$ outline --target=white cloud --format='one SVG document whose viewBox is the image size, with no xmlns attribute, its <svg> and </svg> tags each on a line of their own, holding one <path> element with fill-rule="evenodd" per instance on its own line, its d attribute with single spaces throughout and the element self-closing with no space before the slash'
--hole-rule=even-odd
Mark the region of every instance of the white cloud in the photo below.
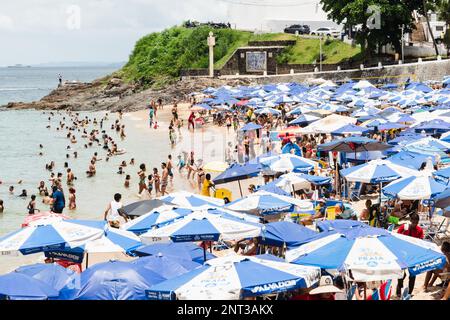
<svg viewBox="0 0 450 320">
<path fill-rule="evenodd" d="M 0 14 L 0 30 L 13 30 L 14 26 L 14 22 L 12 18 L 8 16 Z"/>
</svg>

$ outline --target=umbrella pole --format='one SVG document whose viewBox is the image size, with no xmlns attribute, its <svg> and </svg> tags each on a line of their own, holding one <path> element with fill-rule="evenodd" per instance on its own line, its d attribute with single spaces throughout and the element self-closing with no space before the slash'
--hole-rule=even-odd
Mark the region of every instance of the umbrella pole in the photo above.
<svg viewBox="0 0 450 320">
<path fill-rule="evenodd" d="M 380 182 L 379 200 L 379 215 L 381 218 L 382 211 L 381 207 L 382 203 L 382 188 L 383 184 L 384 183 Z M 385 219 L 384 218 L 386 218 L 384 215 L 383 217 L 383 222 L 385 222 Z"/>
<path fill-rule="evenodd" d="M 206 242 L 203 247 L 204 261 L 205 263 L 206 261 L 206 247 L 205 249 L 206 244 Z"/>
<path fill-rule="evenodd" d="M 238 182 L 240 193 L 242 199 L 243 195 L 241 184 L 239 179 Z"/>
</svg>

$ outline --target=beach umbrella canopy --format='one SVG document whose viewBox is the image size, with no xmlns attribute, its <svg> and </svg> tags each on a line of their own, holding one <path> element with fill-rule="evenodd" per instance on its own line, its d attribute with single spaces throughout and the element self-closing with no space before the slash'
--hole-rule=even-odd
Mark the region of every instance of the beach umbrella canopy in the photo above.
<svg viewBox="0 0 450 320">
<path fill-rule="evenodd" d="M 0 251 L 2 255 L 26 255 L 53 249 L 60 249 L 67 246 L 74 248 L 101 237 L 104 232 L 103 228 L 107 224 L 103 221 L 66 220 L 62 220 L 49 224 L 23 228 L 19 230 L 6 235 L 0 238 Z"/>
<path fill-rule="evenodd" d="M 280 155 L 264 158 L 259 161 L 265 167 L 271 168 L 270 170 L 278 172 L 289 172 L 295 169 L 299 171 L 308 171 L 314 168 L 318 164 L 311 160 L 291 154 L 286 153 Z"/>
<path fill-rule="evenodd" d="M 433 174 L 436 179 L 441 181 L 445 183 L 449 183 L 450 181 L 450 167 L 448 167 L 434 172 Z"/>
<path fill-rule="evenodd" d="M 354 228 L 362 228 L 369 227 L 368 225 L 360 221 L 352 220 L 347 220 L 342 219 L 338 220 L 326 220 L 317 222 L 317 228 L 318 228 L 320 232 L 334 231 L 338 231 L 342 232 L 346 231 L 351 230 Z"/>
<path fill-rule="evenodd" d="M 79 290 L 75 296 L 75 300 L 145 300 L 145 290 L 150 289 L 152 285 L 162 282 L 166 279 L 154 272 L 142 266 L 127 262 L 115 261 L 111 261 L 103 263 L 95 264 L 81 273 L 80 281 L 81 285 Z"/>
<path fill-rule="evenodd" d="M 62 248 L 45 250 L 45 256 L 49 258 L 59 258 L 77 263 L 82 263 L 85 254 L 87 254 L 87 259 L 89 259 L 89 254 L 96 254 L 129 253 L 142 245 L 141 240 L 133 233 L 128 231 L 108 227 L 106 228 L 102 237 L 90 241 L 80 246 L 73 248 L 66 246 Z"/>
<path fill-rule="evenodd" d="M 425 175 L 421 176 L 413 176 L 400 179 L 391 183 L 387 186 L 382 189 L 384 195 L 391 197 L 395 197 L 404 200 L 426 200 L 434 198 L 437 195 L 443 192 L 447 187 L 446 185 L 437 181 L 429 175 Z"/>
<path fill-rule="evenodd" d="M 419 170 L 422 166 L 430 158 L 433 160 L 434 157 L 427 155 L 417 153 L 408 151 L 401 151 L 389 157 L 387 160 L 398 165 L 411 168 L 412 169 Z"/>
<path fill-rule="evenodd" d="M 445 208 L 450 207 L 450 188 L 449 188 L 437 196 L 435 198 L 435 206 L 441 208 Z"/>
<path fill-rule="evenodd" d="M 290 196 L 290 192 L 287 192 L 285 191 L 279 187 L 272 181 L 272 182 L 257 187 L 257 191 L 264 191 L 280 195 L 286 196 Z"/>
<path fill-rule="evenodd" d="M 192 212 L 192 209 L 179 208 L 168 206 L 163 206 L 144 215 L 132 220 L 121 226 L 121 229 L 126 230 L 132 232 L 136 234 L 140 234 L 145 232 L 157 226 L 160 226 L 171 222 Z"/>
<path fill-rule="evenodd" d="M 348 124 L 330 133 L 333 135 L 361 135 L 366 134 L 366 133 L 371 131 L 370 129 L 363 127 L 358 126 L 353 124 Z"/>
<path fill-rule="evenodd" d="M 313 237 L 317 235 L 317 232 L 298 224 L 286 221 L 279 221 L 266 224 L 263 228 L 259 237 L 259 244 L 265 245 L 282 247 L 285 245 L 288 247 L 295 247 L 305 243 L 309 241 Z"/>
<path fill-rule="evenodd" d="M 127 216 L 132 217 L 136 217 L 144 215 L 154 210 L 163 206 L 170 205 L 174 205 L 166 201 L 159 200 L 157 199 L 153 199 L 151 200 L 145 200 L 132 203 L 127 205 L 123 207 L 123 211 Z"/>
<path fill-rule="evenodd" d="M 233 164 L 222 173 L 212 180 L 216 184 L 221 184 L 235 181 L 242 180 L 258 176 L 259 172 L 261 171 L 261 167 L 257 164 L 251 164 L 247 163 L 243 165 L 235 163 L 237 164 Z"/>
<path fill-rule="evenodd" d="M 376 183 L 389 182 L 397 179 L 401 177 L 414 176 L 418 175 L 418 171 L 390 162 L 391 161 L 377 159 L 364 164 L 340 170 L 340 174 L 348 181 L 355 182 L 372 183 Z"/>
<path fill-rule="evenodd" d="M 177 242 L 185 242 L 204 241 L 233 240 L 258 236 L 262 224 L 250 222 L 227 214 L 216 214 L 205 211 L 196 211 L 170 224 L 157 229 L 150 230 L 140 236 L 143 242 L 147 244 L 155 242 L 166 242 L 170 241 Z"/>
<path fill-rule="evenodd" d="M 156 243 L 138 248 L 133 252 L 138 256 L 148 256 L 162 254 L 168 257 L 175 258 L 183 260 L 189 260 L 201 264 L 204 262 L 204 250 L 199 246 L 193 243 L 187 242 L 170 242 L 168 243 Z M 216 257 L 212 254 L 206 251 L 206 257 L 208 260 Z"/>
<path fill-rule="evenodd" d="M 258 114 L 264 114 L 281 115 L 281 111 L 272 108 L 266 107 L 264 108 L 258 109 L 253 113 Z"/>
<path fill-rule="evenodd" d="M 319 145 L 318 149 L 322 151 L 328 151 L 348 152 L 346 153 L 352 152 L 375 151 L 387 150 L 393 146 L 382 143 L 376 140 L 363 137 L 346 137 L 348 138 L 337 139 L 330 142 Z"/>
<path fill-rule="evenodd" d="M 301 173 L 297 173 L 291 172 L 281 176 L 277 179 L 273 181 L 275 185 L 282 189 L 286 192 L 290 193 L 294 190 L 307 189 L 311 187 L 311 185 L 322 185 L 331 183 L 331 177 L 324 177 L 305 174 Z"/>
<path fill-rule="evenodd" d="M 188 192 L 180 191 L 182 192 L 178 192 L 172 193 L 166 196 L 158 198 L 163 201 L 167 201 L 181 207 L 191 209 L 197 209 L 202 208 L 204 209 L 221 207 L 225 204 L 222 199 L 214 198 L 195 194 Z"/>
<path fill-rule="evenodd" d="M 354 280 L 363 282 L 385 280 L 396 278 L 399 279 L 403 277 L 403 270 L 408 269 L 410 275 L 416 275 L 430 270 L 439 269 L 445 264 L 446 259 L 436 244 L 419 239 L 395 233 L 391 233 L 383 229 L 368 227 L 356 227 L 345 232 L 333 231 L 297 248 L 287 251 L 285 259 L 289 262 L 304 265 L 316 266 L 325 269 L 346 272 L 350 271 Z"/>
<path fill-rule="evenodd" d="M 426 131 L 430 131 L 445 132 L 450 130 L 450 123 L 440 119 L 436 119 L 428 121 L 419 124 L 413 128 L 418 132 L 422 131 L 422 130 Z"/>
<path fill-rule="evenodd" d="M 295 125 L 299 124 L 310 123 L 318 120 L 322 118 L 313 115 L 307 114 L 301 114 L 301 115 L 297 117 L 298 118 L 289 122 L 289 125 Z"/>
<path fill-rule="evenodd" d="M 234 201 L 226 205 L 226 208 L 236 211 L 250 214 L 263 215 L 269 215 L 276 214 L 284 212 L 290 212 L 294 210 L 294 205 L 290 202 L 285 201 L 279 198 L 275 195 L 269 193 L 265 193 L 257 192 L 258 193 L 251 194 L 243 198 Z"/>
<path fill-rule="evenodd" d="M 257 130 L 262 128 L 263 127 L 259 125 L 252 122 L 250 122 L 246 124 L 241 128 L 240 127 L 239 131 L 244 131 L 244 132 L 253 130 Z"/>
<path fill-rule="evenodd" d="M 371 88 L 375 88 L 375 86 L 368 81 L 366 80 L 360 80 L 352 86 L 352 89 L 362 89 Z"/>
<path fill-rule="evenodd" d="M 70 299 L 71 295 L 75 292 L 76 288 L 76 284 L 79 279 L 79 275 L 73 271 L 65 268 L 57 264 L 45 264 L 39 263 L 20 267 L 14 271 L 31 277 L 34 279 L 39 280 L 50 286 L 52 288 L 59 292 L 58 300 Z"/>
<path fill-rule="evenodd" d="M 55 299 L 59 296 L 59 292 L 43 281 L 36 279 L 26 274 L 17 272 L 13 272 L 4 275 L 0 275 L 0 297 L 6 297 L 11 300 L 40 300 Z"/>
<path fill-rule="evenodd" d="M 162 277 L 166 279 L 170 279 L 179 276 L 188 272 L 196 268 L 201 266 L 201 264 L 192 261 L 169 256 L 167 256 L 161 253 L 157 253 L 159 254 L 143 257 L 142 257 L 132 262 L 134 264 L 150 270 L 158 274 Z"/>
<path fill-rule="evenodd" d="M 175 299 L 180 300 L 215 300 L 219 299 L 228 300 L 235 300 L 247 297 L 258 296 L 309 287 L 317 283 L 320 277 L 320 269 L 313 267 L 296 266 L 288 263 L 254 257 L 246 257 L 234 255 L 210 260 L 203 266 L 181 276 L 161 283 L 147 291 L 148 299 L 169 300 Z"/>
<path fill-rule="evenodd" d="M 301 132 L 304 134 L 315 134 L 322 133 L 329 134 L 334 131 L 342 127 L 347 124 L 356 124 L 357 120 L 356 118 L 348 117 L 335 114 L 332 114 L 324 118 L 314 122 L 303 128 Z"/>
<path fill-rule="evenodd" d="M 227 163 L 220 161 L 212 161 L 203 166 L 203 168 L 205 171 L 212 172 L 223 172 L 228 169 L 229 165 Z"/>
</svg>

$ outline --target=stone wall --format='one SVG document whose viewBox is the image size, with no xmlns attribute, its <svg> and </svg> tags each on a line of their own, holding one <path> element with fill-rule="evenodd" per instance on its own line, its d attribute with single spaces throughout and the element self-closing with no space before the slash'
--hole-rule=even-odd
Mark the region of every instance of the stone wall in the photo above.
<svg viewBox="0 0 450 320">
<path fill-rule="evenodd" d="M 304 82 L 309 79 L 314 78 L 320 78 L 332 80 L 360 79 L 363 78 L 372 81 L 383 80 L 387 82 L 404 82 L 408 77 L 412 80 L 423 81 L 432 80 L 441 81 L 443 77 L 450 74 L 450 60 L 438 60 L 419 63 L 385 66 L 381 68 L 368 68 L 361 70 L 356 69 L 337 71 L 313 72 L 300 74 L 286 75 L 278 75 L 252 78 L 254 81 L 261 84 L 284 82 Z"/>
</svg>

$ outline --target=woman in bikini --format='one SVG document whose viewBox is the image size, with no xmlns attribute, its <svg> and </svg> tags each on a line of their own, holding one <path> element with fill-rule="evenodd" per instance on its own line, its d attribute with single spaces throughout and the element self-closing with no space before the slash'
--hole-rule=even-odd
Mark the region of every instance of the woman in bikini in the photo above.
<svg viewBox="0 0 450 320">
<path fill-rule="evenodd" d="M 153 171 L 153 179 L 155 188 L 155 194 L 157 197 L 160 193 L 160 176 L 157 168 L 154 168 Z"/>
<path fill-rule="evenodd" d="M 137 193 L 141 194 L 145 189 L 146 191 L 147 187 L 145 180 L 146 178 L 146 169 L 145 164 L 141 164 L 140 166 L 140 170 L 138 173 L 139 178 L 139 182 L 138 187 L 139 185 L 139 192 Z"/>
</svg>

